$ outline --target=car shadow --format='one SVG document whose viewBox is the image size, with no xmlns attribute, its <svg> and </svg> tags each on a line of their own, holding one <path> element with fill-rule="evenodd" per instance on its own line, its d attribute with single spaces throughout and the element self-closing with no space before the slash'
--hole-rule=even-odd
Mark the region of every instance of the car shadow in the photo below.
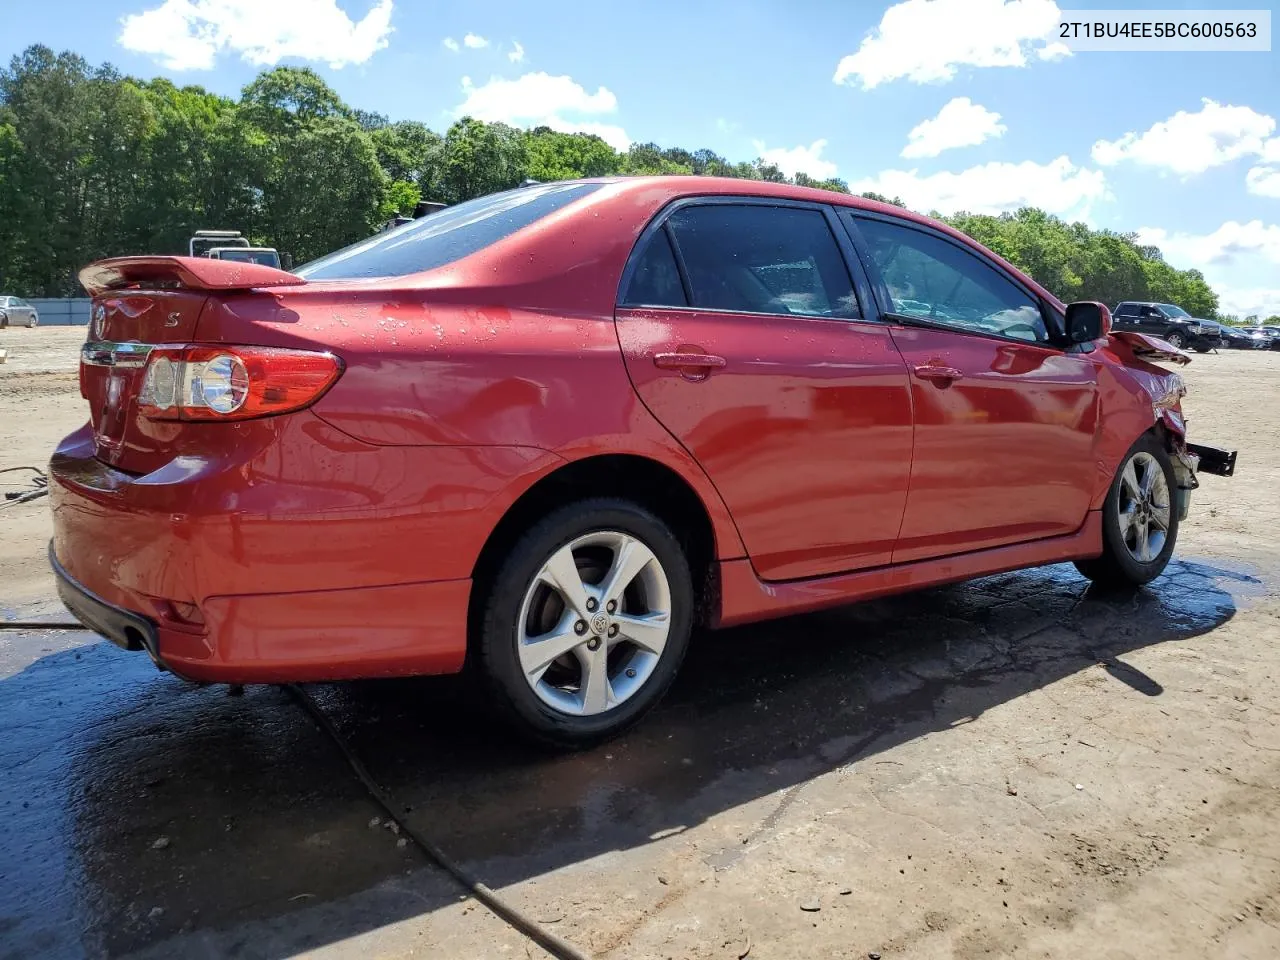
<svg viewBox="0 0 1280 960">
<path fill-rule="evenodd" d="M 313 685 L 308 689 L 413 823 L 495 889 L 606 853 L 631 848 L 923 735 L 949 727 L 1099 663 L 1116 679 L 1115 696 L 1161 696 L 1162 684 L 1121 659 L 1132 651 L 1209 632 L 1231 618 L 1255 577 L 1207 565 L 1177 560 L 1157 582 L 1136 592 L 1108 594 L 1091 587 L 1067 564 L 1034 569 L 696 637 L 675 685 L 662 705 L 628 736 L 592 751 L 555 757 L 524 746 L 493 720 L 466 681 L 450 678 Z M 332 744 L 280 688 L 251 688 L 241 697 L 184 684 L 102 643 L 46 656 L 0 684 L 0 721 L 33 717 L 0 748 L 0 763 L 25 775 L 13 783 L 28 805 L 7 796 L 0 831 L 0 870 L 10 891 L 0 895 L 0 934 L 24 955 L 119 955 L 148 947 L 173 956 L 175 935 L 218 936 L 216 953 L 281 958 L 456 902 L 461 892 L 375 819 L 381 816 Z M 707 861 L 721 867 L 742 854 L 737 840 Z"/>
</svg>

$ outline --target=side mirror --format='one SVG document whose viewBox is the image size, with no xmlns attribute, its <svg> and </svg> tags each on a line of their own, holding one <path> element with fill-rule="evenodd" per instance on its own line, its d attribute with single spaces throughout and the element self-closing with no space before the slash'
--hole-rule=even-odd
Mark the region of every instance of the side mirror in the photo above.
<svg viewBox="0 0 1280 960">
<path fill-rule="evenodd" d="M 1072 303 L 1067 306 L 1065 314 L 1067 339 L 1071 344 L 1088 343 L 1105 336 L 1111 331 L 1111 318 L 1109 310 L 1105 305 L 1099 302 L 1082 301 Z"/>
</svg>

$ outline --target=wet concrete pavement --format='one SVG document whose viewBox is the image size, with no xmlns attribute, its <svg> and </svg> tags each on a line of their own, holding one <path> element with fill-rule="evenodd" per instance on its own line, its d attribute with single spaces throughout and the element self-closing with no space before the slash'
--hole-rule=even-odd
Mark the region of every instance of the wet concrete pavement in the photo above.
<svg viewBox="0 0 1280 960">
<path fill-rule="evenodd" d="M 607 861 L 713 822 L 768 795 L 780 796 L 772 815 L 748 829 L 715 828 L 699 845 L 698 858 L 709 871 L 729 869 L 784 815 L 793 791 L 833 770 L 871 762 L 900 744 L 957 726 L 1099 663 L 1125 694 L 1160 697 L 1162 683 L 1126 661 L 1136 651 L 1197 637 L 1225 625 L 1275 579 L 1262 566 L 1181 560 L 1149 588 L 1127 595 L 1101 595 L 1066 565 L 1039 569 L 696 638 L 678 682 L 664 705 L 628 738 L 588 753 L 556 758 L 524 748 L 491 722 L 465 680 L 453 678 L 314 686 L 309 688 L 380 782 L 394 793 L 412 821 L 494 888 L 530 883 L 576 865 Z M 3 957 L 194 956 L 283 957 L 364 934 L 456 904 L 461 890 L 373 818 L 382 816 L 332 745 L 282 689 L 252 688 L 235 698 L 223 687 L 196 688 L 155 670 L 147 660 L 81 634 L 29 633 L 3 638 L 0 679 L 0 944 Z M 630 902 L 599 906 L 605 928 L 613 908 L 623 940 L 634 918 L 661 908 L 668 891 L 662 882 Z M 479 941 L 524 957 L 524 940 L 478 910 Z M 437 940 L 428 956 L 454 956 Z M 46 602 L 33 612 L 63 618 Z"/>
</svg>

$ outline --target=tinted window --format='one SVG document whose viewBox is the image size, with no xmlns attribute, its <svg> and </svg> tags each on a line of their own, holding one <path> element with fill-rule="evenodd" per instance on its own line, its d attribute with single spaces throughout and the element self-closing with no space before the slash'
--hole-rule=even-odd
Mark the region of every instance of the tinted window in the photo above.
<svg viewBox="0 0 1280 960">
<path fill-rule="evenodd" d="M 847 267 L 823 214 L 815 209 L 745 205 L 695 205 L 676 211 L 668 220 L 686 267 L 694 307 L 745 312 L 845 318 L 859 316 Z"/>
<path fill-rule="evenodd" d="M 450 207 L 410 223 L 376 235 L 309 263 L 293 272 L 309 280 L 351 279 L 406 275 L 431 269 L 456 261 L 506 237 L 597 189 L 601 184 L 568 183 L 533 186 L 486 196 Z"/>
<path fill-rule="evenodd" d="M 622 302 L 626 304 L 660 306 L 687 306 L 687 301 L 676 262 L 667 233 L 663 228 L 650 236 L 635 262 L 628 286 L 622 297 Z"/>
<path fill-rule="evenodd" d="M 867 241 L 874 262 L 888 288 L 894 313 L 940 323 L 960 329 L 1031 341 L 1048 341 L 1048 335 L 1037 300 L 975 255 L 950 242 L 916 229 L 876 220 L 858 220 L 858 227 Z"/>
<path fill-rule="evenodd" d="M 1116 316 L 1137 316 L 1139 312 L 1138 305 L 1133 303 L 1121 303 L 1118 308 Z"/>
</svg>

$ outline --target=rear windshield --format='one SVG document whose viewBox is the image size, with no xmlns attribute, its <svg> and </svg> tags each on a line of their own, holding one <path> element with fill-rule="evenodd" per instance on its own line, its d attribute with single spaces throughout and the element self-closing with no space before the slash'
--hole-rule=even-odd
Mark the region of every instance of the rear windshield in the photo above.
<svg viewBox="0 0 1280 960">
<path fill-rule="evenodd" d="M 356 243 L 298 268 L 294 273 L 309 280 L 333 280 L 401 276 L 433 269 L 460 259 L 504 238 L 598 189 L 601 183 L 561 183 L 532 186 L 485 196 L 450 207 Z"/>
</svg>

